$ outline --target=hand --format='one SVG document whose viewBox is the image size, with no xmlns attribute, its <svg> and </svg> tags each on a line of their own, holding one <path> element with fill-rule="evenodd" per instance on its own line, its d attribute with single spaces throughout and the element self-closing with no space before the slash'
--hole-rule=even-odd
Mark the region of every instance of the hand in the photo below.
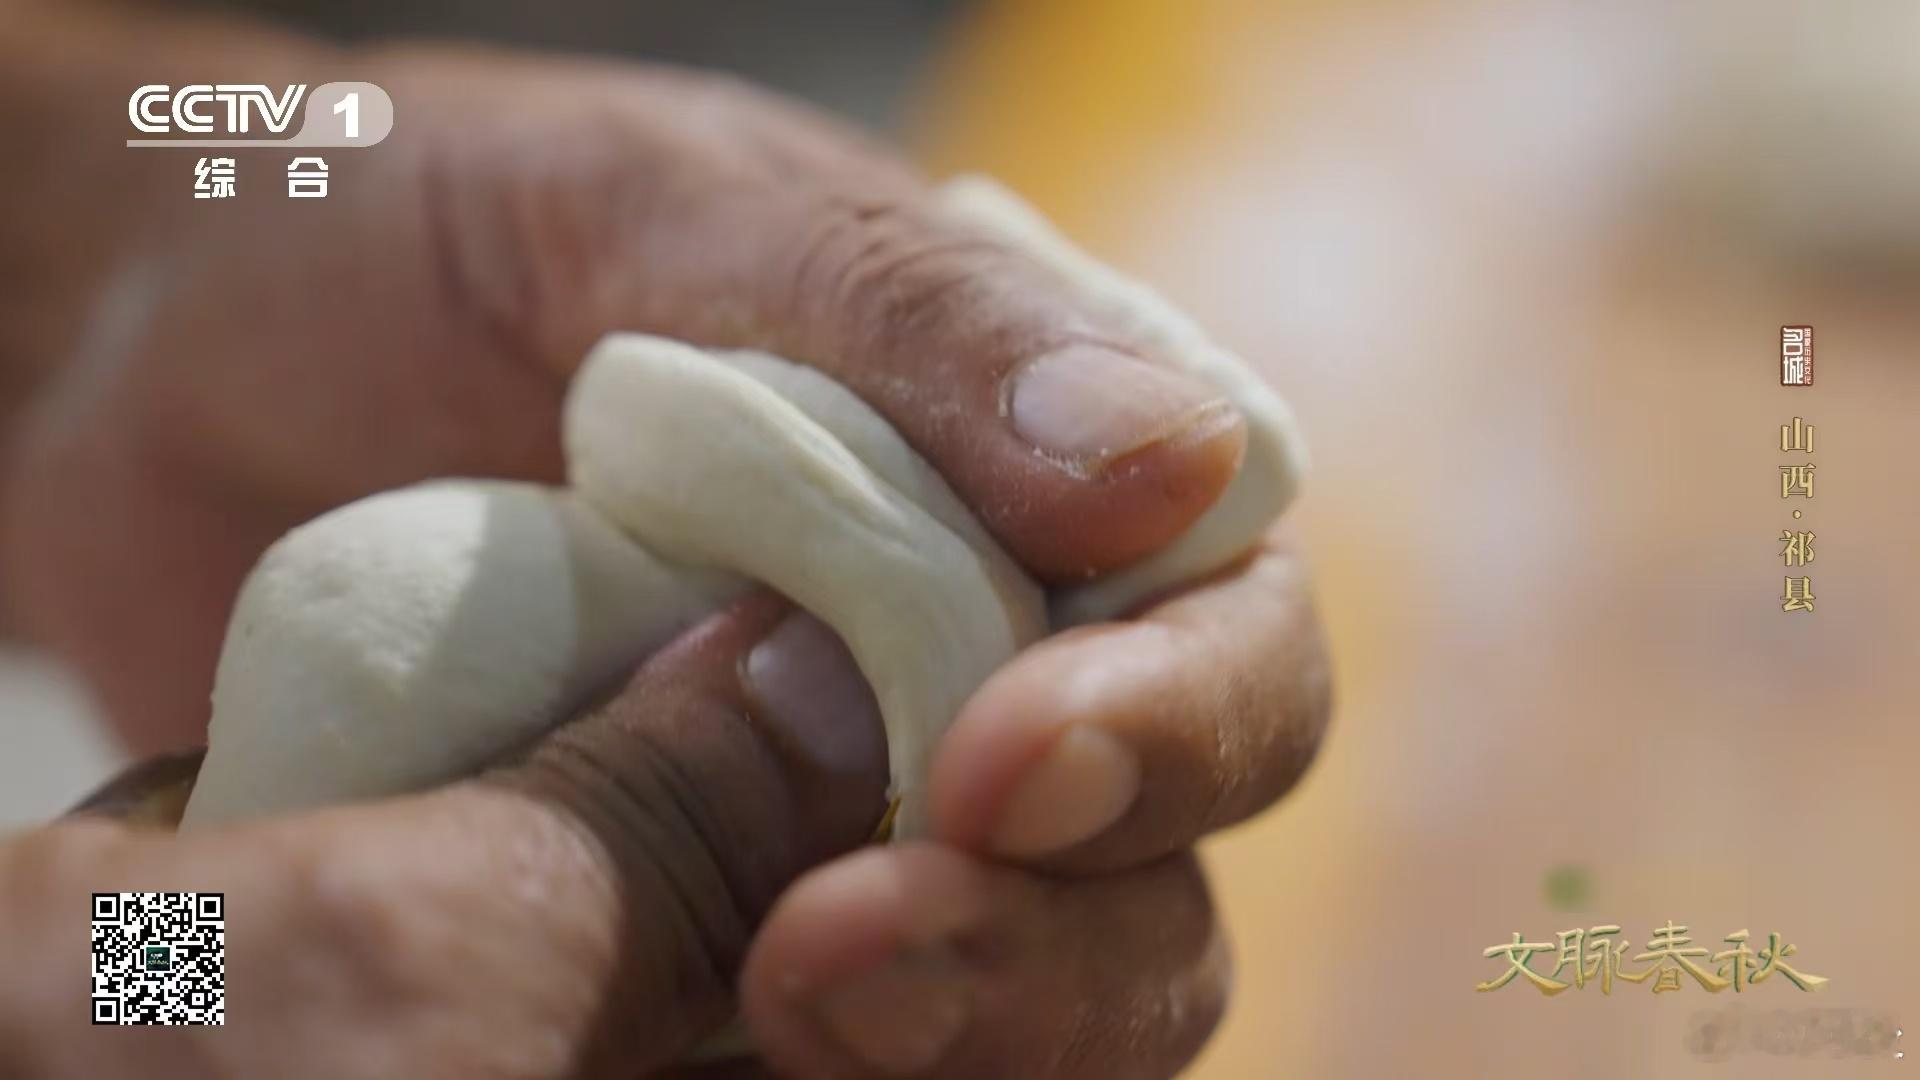
<svg viewBox="0 0 1920 1080">
<path fill-rule="evenodd" d="M 1055 582 L 1122 565 L 1179 534 L 1231 477 L 1244 432 L 1219 396 L 1139 357 L 1122 331 L 1101 325 L 1040 268 L 945 221 L 904 167 L 819 118 L 710 77 L 494 56 L 391 52 L 349 59 L 398 101 L 404 122 L 381 148 L 341 163 L 328 200 L 182 207 L 186 160 L 154 181 L 149 241 L 121 253 L 72 356 L 35 394 L 10 467 L 4 561 L 8 588 L 27 624 L 79 665 L 140 750 L 198 740 L 209 676 L 233 589 L 260 549 L 297 521 L 355 497 L 436 474 L 558 478 L 557 405 L 569 368 L 603 331 L 641 328 L 710 345 L 754 345 L 823 367 L 874 405 L 941 470 L 1016 558 Z M 757 803 L 738 777 L 774 777 L 749 748 L 701 745 L 692 702 L 648 695 L 637 754 L 631 735 L 537 768 L 542 795 L 510 802 L 497 783 L 174 841 L 62 828 L 26 843 L 77 882 L 113 887 L 87 867 L 115 865 L 143 887 L 251 889 L 263 911 L 311 894 L 325 910 L 279 924 L 321 942 L 371 926 L 375 947 L 320 951 L 343 966 L 311 975 L 367 988 L 387 1051 L 510 1071 L 486 1054 L 552 1052 L 552 1061 L 663 1062 L 723 1013 L 727 973 L 747 954 L 739 994 L 771 1063 L 800 1075 L 922 1066 L 927 1075 L 1165 1076 L 1188 1059 L 1211 1027 L 1225 991 L 1225 959 L 1190 844 L 1271 802 L 1303 769 L 1326 716 L 1326 669 L 1297 557 L 1280 545 L 1126 626 L 1089 628 L 1039 646 L 984 687 L 943 746 L 933 782 L 941 844 L 861 851 L 803 878 L 749 939 L 756 918 L 791 876 L 859 838 L 817 835 L 744 868 L 728 862 L 798 828 L 793 805 Z M 446 943 L 433 926 L 506 927 L 570 901 L 604 934 L 504 935 L 499 969 L 555 971 L 555 988 L 497 995 L 540 1021 L 522 1028 L 473 999 L 481 979 L 451 985 L 411 942 Z M 247 995 L 319 1037 L 355 1013 L 307 1008 L 270 972 Z M 670 1001 L 606 975 L 649 955 L 691 956 Z M 728 673 L 760 624 L 737 614 L 712 630 Z M 616 1000 L 620 1019 L 661 1018 L 615 1038 L 581 1017 Z M 503 881 L 546 882 L 553 893 L 491 909 Z M 244 937 L 236 924 L 230 950 L 237 1009 Z M 858 724 L 814 722 L 826 753 L 832 741 Z M 308 63 L 315 82 L 342 76 L 328 55 Z M 419 1004 L 421 1024 L 396 1023 L 394 1000 Z M 813 684 L 783 700 L 848 700 Z M 292 1035 L 256 1049 L 285 1054 Z"/>
<path fill-rule="evenodd" d="M 1044 641 L 1001 670 L 970 700 L 941 746 L 932 775 L 936 844 L 870 848 L 808 873 L 779 901 L 756 938 L 741 984 L 746 1013 L 768 1059 L 800 1076 L 1159 1078 L 1175 1075 L 1201 1047 L 1226 1005 L 1229 960 L 1192 844 L 1263 809 L 1294 785 L 1312 757 L 1330 712 L 1329 670 L 1302 563 L 1288 539 L 1278 536 L 1236 568 L 1145 611 L 1132 623 L 1082 628 Z"/>
<path fill-rule="evenodd" d="M 1139 627 L 1090 630 L 1053 642 L 1006 669 L 967 711 L 972 736 L 949 744 L 940 775 L 961 784 L 1024 734 L 1027 704 L 1044 720 L 1094 726 L 1136 750 L 1161 742 L 1174 749 L 1141 757 L 1142 789 L 1116 824 L 1040 860 L 1063 874 L 1028 874 L 932 843 L 865 849 L 811 872 L 767 910 L 793 875 L 864 840 L 882 801 L 887 767 L 877 707 L 843 647 L 826 628 L 764 593 L 720 615 L 647 662 L 621 694 L 497 772 L 434 793 L 177 836 L 92 822 L 68 822 L 0 844 L 0 941 L 15 976 L 0 985 L 0 1072 L 33 1080 L 73 1077 L 630 1076 L 927 1076 L 1166 1077 L 1196 1052 L 1224 1005 L 1227 959 L 1199 872 L 1181 837 L 1249 813 L 1287 783 L 1310 749 L 1314 679 L 1249 682 L 1211 717 L 1239 734 L 1235 750 L 1214 752 L 1227 727 L 1181 731 L 1189 679 L 1244 671 L 1247 654 L 1274 655 L 1276 673 L 1315 663 L 1297 564 L 1276 549 L 1224 580 L 1155 609 Z M 228 1028 L 88 1029 L 81 966 L 74 958 L 90 891 L 225 891 Z M 695 1071 L 670 1065 L 728 1016 L 744 956 L 739 992 L 764 1060 Z M 975 822 L 998 821 L 1030 851 L 1055 820 L 1052 809 L 1020 797 L 992 801 Z M 1153 651 L 1227 648 L 1226 667 L 1133 678 Z M 1252 634 L 1219 639 L 1217 605 L 1257 603 Z M 1030 683 L 1065 671 L 1088 690 L 1069 711 Z M 1092 770 L 1052 768 L 1048 781 L 1085 797 Z"/>
<path fill-rule="evenodd" d="M 399 51 L 367 55 L 295 54 L 288 77 L 315 82 L 357 71 L 386 87 L 405 116 L 385 143 L 337 162 L 326 200 L 287 200 L 263 180 L 235 203 L 189 199 L 192 155 L 157 152 L 122 168 L 128 187 L 100 206 L 73 207 L 51 248 L 89 246 L 71 233 L 98 216 L 130 236 L 91 286 L 78 333 L 37 346 L 67 355 L 28 401 L 7 468 L 0 536 L 0 589 L 24 627 L 77 665 L 137 752 L 188 746 L 201 740 L 211 676 L 233 594 L 260 551 L 295 524 L 366 494 L 441 475 L 561 480 L 558 416 L 566 381 L 589 347 L 610 329 L 644 330 L 709 346 L 755 346 L 823 368 L 864 397 L 942 472 L 1010 552 L 1043 578 L 1068 579 L 1125 564 L 1172 539 L 1225 488 L 1244 442 L 1244 427 L 1219 393 L 1126 353 L 1127 342 L 1069 301 L 1051 273 L 941 217 L 921 181 L 892 157 L 822 118 L 718 77 L 500 55 Z"/>
<path fill-rule="evenodd" d="M 0 843 L 0 944 L 15 965 L 0 988 L 0 1075 L 25 1078 L 459 1077 L 463 1078 L 634 1077 L 671 1062 L 731 1014 L 733 977 L 757 919 L 791 876 L 870 837 L 886 784 L 884 738 L 872 697 L 785 699 L 778 681 L 797 664 L 851 670 L 852 660 L 828 630 L 764 593 L 713 619 L 646 663 L 621 694 L 497 772 L 429 794 L 180 835 L 74 820 Z M 224 891 L 227 907 L 226 1027 L 89 1028 L 83 953 L 90 891 Z M 807 723 L 845 720 L 834 753 L 815 753 Z M 851 706 L 847 714 L 806 713 L 832 704 Z"/>
</svg>

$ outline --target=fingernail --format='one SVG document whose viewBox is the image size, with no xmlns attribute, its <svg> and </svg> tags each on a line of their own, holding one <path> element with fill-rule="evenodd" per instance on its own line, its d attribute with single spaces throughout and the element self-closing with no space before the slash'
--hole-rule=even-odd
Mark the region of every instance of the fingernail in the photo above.
<svg viewBox="0 0 1920 1080">
<path fill-rule="evenodd" d="M 971 1015 L 971 1000 L 960 965 L 936 952 L 907 954 L 822 995 L 815 1007 L 825 1026 L 848 1052 L 881 1074 L 905 1077 L 923 1073 L 936 1066 L 964 1029 Z"/>
<path fill-rule="evenodd" d="M 1140 789 L 1139 759 L 1118 738 L 1097 727 L 1081 724 L 1067 729 L 1042 760 L 1015 787 L 988 842 L 993 851 L 1002 855 L 1029 857 L 1059 851 L 1093 837 L 1117 821 L 1133 803 Z"/>
<path fill-rule="evenodd" d="M 794 612 L 748 654 L 744 667 L 747 685 L 771 721 L 789 729 L 799 747 L 821 767 L 834 773 L 871 774 L 886 761 L 885 733 L 877 701 L 846 646 L 831 628 L 805 612 Z"/>
<path fill-rule="evenodd" d="M 1076 342 L 1029 362 L 1015 377 L 1008 408 L 1016 433 L 1043 451 L 1083 461 L 1101 462 L 1173 437 L 1232 407 L 1223 393 L 1195 379 L 1100 346 Z"/>
</svg>

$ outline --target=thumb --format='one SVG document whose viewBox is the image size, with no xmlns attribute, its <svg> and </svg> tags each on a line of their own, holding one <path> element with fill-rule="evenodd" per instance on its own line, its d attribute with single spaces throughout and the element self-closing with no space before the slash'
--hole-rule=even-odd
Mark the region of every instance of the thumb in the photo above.
<svg viewBox="0 0 1920 1080">
<path fill-rule="evenodd" d="M 888 767 L 878 705 L 834 632 L 772 594 L 759 593 L 714 616 L 647 661 L 621 691 L 493 773 L 434 792 L 177 835 L 75 820 L 0 845 L 0 951 L 32 979 L 0 982 L 0 1074 L 55 1077 L 133 1075 L 334 1077 L 364 1075 L 632 1077 L 674 1063 L 734 1014 L 735 978 L 760 919 L 799 873 L 869 840 L 883 811 Z M 125 1040 L 86 1039 L 85 969 L 67 958 L 91 891 L 208 891 L 225 893 L 230 910 L 224 965 L 238 1034 L 221 1040 L 159 1027 Z M 109 814 L 191 774 L 191 760 L 134 774 L 87 802 L 88 814 Z"/>
<path fill-rule="evenodd" d="M 886 806 L 887 756 L 878 706 L 844 645 L 828 627 L 771 594 L 758 594 L 715 617 L 648 661 L 624 690 L 600 707 L 545 739 L 519 762 L 475 781 L 476 789 L 517 793 L 564 819 L 586 838 L 593 853 L 591 872 L 573 887 L 584 910 L 595 911 L 594 894 L 615 896 L 616 947 L 605 955 L 603 1019 L 590 1033 L 585 1057 L 619 1071 L 667 1065 L 723 1023 L 734 1011 L 734 981 L 758 924 L 778 896 L 801 872 L 870 840 Z"/>
<path fill-rule="evenodd" d="M 1133 563 L 1173 541 L 1223 493 L 1240 463 L 1247 437 L 1244 420 L 1221 390 L 1166 363 L 1136 323 L 1086 295 L 1078 284 L 1004 233 L 989 233 L 934 197 L 927 197 L 855 213 L 828 201 L 802 210 L 800 253 L 768 263 L 789 304 L 775 323 L 794 355 L 830 373 L 884 415 L 940 472 L 1013 555 L 1044 581 L 1076 581 Z"/>
<path fill-rule="evenodd" d="M 524 128 L 473 133 L 436 151 L 436 173 L 449 179 L 436 213 L 449 223 L 444 258 L 452 295 L 502 329 L 515 348 L 565 376 L 608 331 L 645 331 L 705 346 L 762 348 L 829 374 L 881 414 L 946 480 L 1016 559 L 1045 581 L 1077 580 L 1132 563 L 1173 541 L 1221 495 L 1241 462 L 1247 428 L 1225 394 L 1166 363 L 1140 322 L 1089 295 L 1056 265 L 969 216 L 894 160 L 834 123 L 731 81 L 656 77 L 640 82 L 582 79 L 537 142 L 554 153 L 530 154 Z M 603 106 L 566 122 L 587 99 Z"/>
<path fill-rule="evenodd" d="M 1138 332 L 1088 297 L 1058 269 L 958 215 L 929 192 L 865 203 L 826 198 L 780 200 L 756 210 L 772 217 L 756 230 L 754 290 L 763 297 L 767 347 L 825 371 L 875 408 L 933 465 L 1014 557 L 1044 581 L 1073 581 L 1128 565 L 1170 543 L 1216 500 L 1231 481 L 1245 448 L 1245 423 L 1223 392 L 1165 363 Z"/>
</svg>

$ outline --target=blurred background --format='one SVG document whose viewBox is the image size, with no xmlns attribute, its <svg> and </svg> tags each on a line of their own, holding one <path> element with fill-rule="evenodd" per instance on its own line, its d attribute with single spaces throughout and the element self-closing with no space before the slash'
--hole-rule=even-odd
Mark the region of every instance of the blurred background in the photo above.
<svg viewBox="0 0 1920 1080">
<path fill-rule="evenodd" d="M 409 32 L 489 37 L 730 67 L 891 132 L 933 172 L 988 170 L 1027 195 L 1097 254 L 1153 283 L 1267 373 L 1304 420 L 1318 467 L 1296 515 L 1313 551 L 1339 669 L 1337 726 L 1308 781 L 1275 814 L 1213 842 L 1208 852 L 1240 960 L 1238 994 L 1227 1024 L 1190 1075 L 1208 1080 L 1278 1077 L 1695 1077 L 1853 1077 L 1920 1067 L 1894 1058 L 1699 1053 L 1703 1012 L 1846 1009 L 1920 1027 L 1920 992 L 1912 981 L 1920 808 L 1920 575 L 1913 566 L 1920 512 L 1920 155 L 1920 4 L 1866 0 L 1843 4 L 1166 0 L 659 4 L 337 3 L 275 0 L 258 8 L 341 35 Z M 1484 948 L 1604 923 L 1621 925 L 1635 953 L 1670 919 L 1715 950 L 1737 928 L 1797 943 L 1796 965 L 1832 981 L 1814 996 L 1775 980 L 1742 994 L 1652 993 L 1648 984 L 1543 996 L 1523 984 L 1474 993 L 1501 969 Z M 14 653 L 0 662 L 10 755 L 0 770 L 0 827 L 56 813 L 119 761 L 77 687 L 41 660 Z M 1779 497 L 1779 428 L 1797 415 L 1818 426 L 1816 499 L 1788 504 Z M 1813 614 L 1782 612 L 1781 531 L 1817 532 Z M 1779 326 L 1815 325 L 1816 386 L 1780 387 Z"/>
</svg>

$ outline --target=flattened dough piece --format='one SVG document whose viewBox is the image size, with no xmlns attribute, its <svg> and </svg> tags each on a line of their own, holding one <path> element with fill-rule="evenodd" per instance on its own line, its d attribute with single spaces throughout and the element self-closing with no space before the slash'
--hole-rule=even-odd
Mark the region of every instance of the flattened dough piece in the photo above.
<svg viewBox="0 0 1920 1080">
<path fill-rule="evenodd" d="M 895 828 L 903 837 L 923 834 L 927 825 L 924 784 L 934 746 L 968 695 L 1044 626 L 1038 588 L 1008 580 L 1007 557 L 991 544 L 979 551 L 862 461 L 849 447 L 768 384 L 689 346 L 647 335 L 617 334 L 604 339 L 588 356 L 569 391 L 564 428 L 571 483 L 599 510 L 651 549 L 675 561 L 728 569 L 771 585 L 838 630 L 876 693 L 885 720 L 894 793 L 902 801 Z M 911 483 L 912 472 L 889 450 L 896 475 Z M 889 443 L 911 455 L 889 428 Z"/>
</svg>

